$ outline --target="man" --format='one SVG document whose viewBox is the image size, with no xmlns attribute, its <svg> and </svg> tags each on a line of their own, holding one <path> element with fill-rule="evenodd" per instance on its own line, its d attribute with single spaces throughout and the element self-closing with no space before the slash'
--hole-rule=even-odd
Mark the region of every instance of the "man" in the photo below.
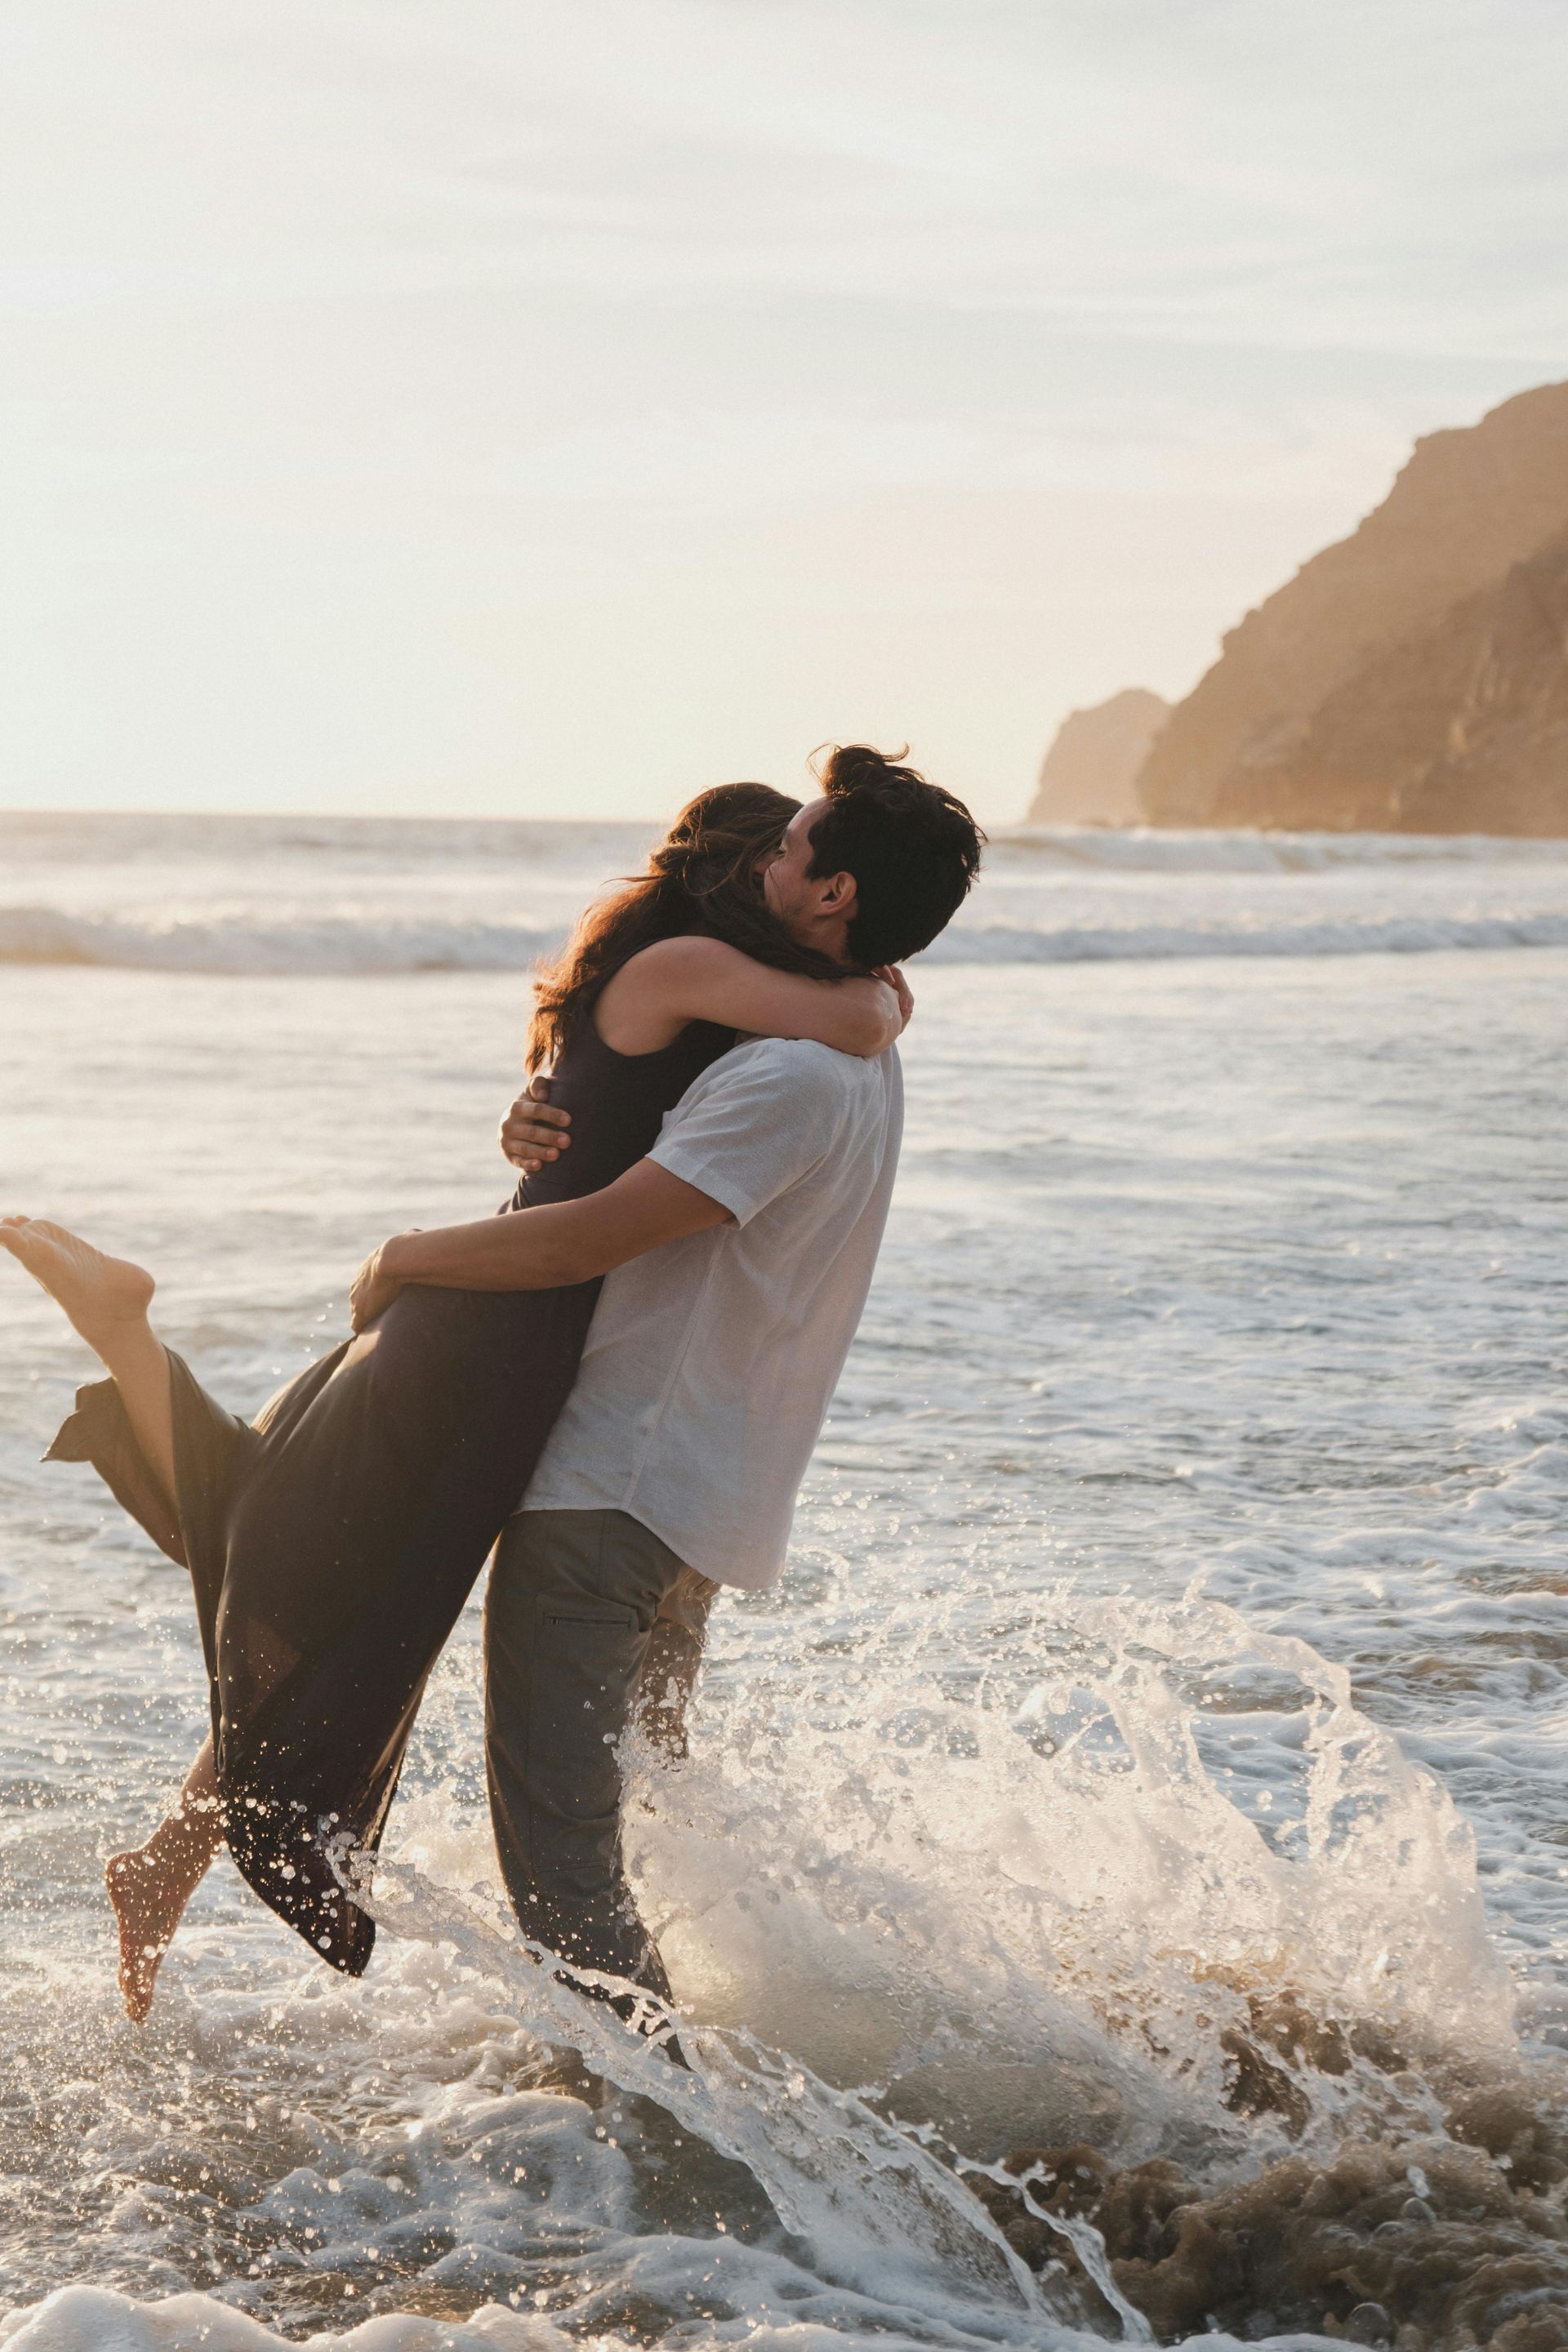
<svg viewBox="0 0 1568 2352">
<path fill-rule="evenodd" d="M 621 1858 L 619 1741 L 638 1693 L 657 1623 L 666 1643 L 692 1667 L 717 1587 L 764 1588 L 782 1570 L 796 1495 L 865 1302 L 891 1192 L 901 1126 L 901 1082 L 896 1052 L 861 1061 L 805 1041 L 752 1039 L 716 1061 L 688 1089 L 647 1159 L 601 1192 L 479 1224 L 395 1237 L 369 1263 L 355 1297 L 359 1324 L 403 1281 L 541 1288 L 607 1274 L 575 1384 L 520 1509 L 499 1544 L 486 1610 L 487 1741 L 492 1813 L 507 1889 L 525 1932 L 575 1963 L 668 1995 L 668 1979 L 626 1886 Z M 982 837 L 965 808 L 917 773 L 860 746 L 833 753 L 819 798 L 794 817 L 763 877 L 770 904 L 796 937 L 845 966 L 894 965 L 929 944 L 960 905 L 977 871 Z M 561 1141 L 541 1105 L 518 1102 L 502 1133 L 519 1160 Z"/>
</svg>

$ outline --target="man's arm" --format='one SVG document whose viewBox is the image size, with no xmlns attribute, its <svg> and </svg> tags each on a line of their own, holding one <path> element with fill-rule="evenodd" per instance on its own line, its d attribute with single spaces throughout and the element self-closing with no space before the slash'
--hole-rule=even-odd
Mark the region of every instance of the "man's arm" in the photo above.
<svg viewBox="0 0 1568 2352">
<path fill-rule="evenodd" d="M 647 1158 L 608 1187 L 577 1201 L 545 1204 L 468 1223 L 393 1236 L 364 1262 L 351 1290 L 352 1326 L 359 1332 L 377 1318 L 405 1284 L 498 1291 L 552 1288 L 590 1280 L 667 1242 L 734 1220 L 729 1208 Z"/>
</svg>

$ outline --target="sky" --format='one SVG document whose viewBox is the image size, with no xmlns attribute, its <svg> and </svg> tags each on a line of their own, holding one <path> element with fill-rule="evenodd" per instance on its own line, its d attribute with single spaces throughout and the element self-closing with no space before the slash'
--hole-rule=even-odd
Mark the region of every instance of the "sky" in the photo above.
<svg viewBox="0 0 1568 2352">
<path fill-rule="evenodd" d="M 815 745 L 866 738 L 910 754 L 994 824 L 1018 819 L 1060 717 L 1130 684 L 1182 695 L 1215 656 L 1221 631 L 1381 498 L 1414 439 L 1568 372 L 1568 7 L 1544 0 L 6 0 L 0 36 L 0 805 L 644 816 L 736 774 L 798 789 Z"/>
</svg>

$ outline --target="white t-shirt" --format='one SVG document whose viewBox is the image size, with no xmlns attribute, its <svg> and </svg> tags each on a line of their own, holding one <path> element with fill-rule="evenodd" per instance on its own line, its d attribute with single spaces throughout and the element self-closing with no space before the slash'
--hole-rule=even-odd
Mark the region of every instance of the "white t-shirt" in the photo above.
<svg viewBox="0 0 1568 2352">
<path fill-rule="evenodd" d="M 860 1060 L 806 1041 L 753 1039 L 710 1065 L 668 1116 L 649 1158 L 730 1210 L 737 1222 L 665 1244 L 606 1276 L 575 1383 L 522 1502 L 524 1510 L 617 1508 L 636 1517 L 692 1568 L 721 1582 L 754 1589 L 772 1583 L 783 1565 L 797 1493 L 865 1303 L 889 1206 L 901 1131 L 902 1082 L 896 1051 Z"/>
</svg>

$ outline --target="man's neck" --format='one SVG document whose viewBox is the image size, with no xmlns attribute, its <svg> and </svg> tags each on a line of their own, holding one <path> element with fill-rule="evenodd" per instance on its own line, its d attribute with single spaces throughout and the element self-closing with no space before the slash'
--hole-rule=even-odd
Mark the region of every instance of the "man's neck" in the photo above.
<svg viewBox="0 0 1568 2352">
<path fill-rule="evenodd" d="M 848 971 L 856 968 L 848 951 L 847 922 L 814 925 L 797 934 L 799 943 L 824 956 L 841 970 Z"/>
</svg>

